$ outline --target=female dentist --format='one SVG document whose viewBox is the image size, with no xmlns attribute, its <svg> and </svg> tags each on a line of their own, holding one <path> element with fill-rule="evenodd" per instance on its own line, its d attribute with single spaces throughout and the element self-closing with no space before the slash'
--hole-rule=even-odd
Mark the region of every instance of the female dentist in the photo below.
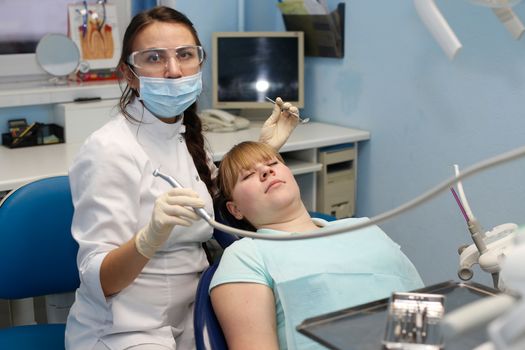
<svg viewBox="0 0 525 350">
<path fill-rule="evenodd" d="M 125 33 L 119 67 L 126 85 L 120 100 L 120 113 L 88 138 L 76 158 L 69 173 L 73 201 L 75 209 L 71 232 L 79 245 L 77 261 L 81 283 L 67 321 L 66 334 L 66 349 L 123 349 L 146 350 L 171 349 L 182 350 L 194 348 L 193 327 L 193 301 L 200 274 L 209 264 L 201 244 L 211 238 L 212 228 L 197 217 L 191 208 L 204 208 L 208 213 L 213 213 L 212 198 L 216 168 L 204 145 L 201 123 L 196 113 L 196 101 L 202 89 L 201 70 L 204 53 L 192 22 L 182 13 L 167 7 L 157 7 L 133 17 Z M 261 131 L 261 140 L 279 149 L 298 123 L 297 108 L 279 100 Z M 151 175 L 160 165 L 163 172 L 174 175 L 186 188 L 173 189 L 163 180 Z"/>
</svg>

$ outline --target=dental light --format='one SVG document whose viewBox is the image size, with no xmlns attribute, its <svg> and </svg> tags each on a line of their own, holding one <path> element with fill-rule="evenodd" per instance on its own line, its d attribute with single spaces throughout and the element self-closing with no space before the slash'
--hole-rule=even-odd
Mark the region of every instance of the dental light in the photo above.
<svg viewBox="0 0 525 350">
<path fill-rule="evenodd" d="M 414 5 L 418 14 L 423 22 L 431 33 L 435 39 L 451 60 L 455 57 L 462 47 L 462 45 L 437 6 L 434 0 L 414 0 Z M 522 1 L 520 0 L 467 0 L 474 4 L 489 7 L 516 40 L 519 39 L 525 30 L 525 26 L 523 24 L 511 8 L 513 6 Z"/>
</svg>

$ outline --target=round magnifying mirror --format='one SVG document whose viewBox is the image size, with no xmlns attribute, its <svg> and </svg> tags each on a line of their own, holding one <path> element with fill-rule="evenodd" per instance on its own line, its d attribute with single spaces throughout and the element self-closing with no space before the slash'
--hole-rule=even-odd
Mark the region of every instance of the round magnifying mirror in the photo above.
<svg viewBox="0 0 525 350">
<path fill-rule="evenodd" d="M 67 35 L 50 33 L 44 36 L 39 42 L 36 48 L 36 58 L 38 63 L 44 71 L 56 77 L 65 77 L 76 70 L 80 61 L 80 53 L 78 47 Z"/>
</svg>

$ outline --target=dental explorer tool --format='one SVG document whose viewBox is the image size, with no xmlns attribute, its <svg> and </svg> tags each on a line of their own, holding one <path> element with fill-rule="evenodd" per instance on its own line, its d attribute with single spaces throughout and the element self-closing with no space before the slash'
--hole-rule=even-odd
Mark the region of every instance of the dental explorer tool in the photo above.
<svg viewBox="0 0 525 350">
<path fill-rule="evenodd" d="M 161 178 L 167 182 L 172 186 L 176 188 L 184 188 L 183 186 L 172 177 L 168 175 L 166 175 L 160 172 L 159 168 L 158 168 L 153 171 L 153 176 L 159 177 Z M 211 221 L 213 220 L 210 215 L 206 212 L 204 208 L 193 208 L 194 211 L 207 222 L 211 225 Z"/>
<path fill-rule="evenodd" d="M 288 110 L 287 112 L 297 117 L 299 120 L 301 124 L 305 124 L 309 122 L 310 120 L 310 118 L 302 118 L 296 113 L 292 112 Z M 276 101 L 275 101 L 270 98 L 266 96 L 265 99 L 274 104 L 276 104 Z"/>
</svg>

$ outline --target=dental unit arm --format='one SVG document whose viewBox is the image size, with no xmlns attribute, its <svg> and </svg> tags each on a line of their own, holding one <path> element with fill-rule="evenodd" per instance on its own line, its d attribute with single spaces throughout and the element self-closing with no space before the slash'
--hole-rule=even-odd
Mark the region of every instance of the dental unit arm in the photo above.
<svg viewBox="0 0 525 350">
<path fill-rule="evenodd" d="M 525 304 L 525 273 L 523 269 L 525 262 L 525 229 L 521 226 L 515 233 L 512 241 L 513 245 L 509 245 L 504 258 L 501 262 L 501 278 L 505 285 L 505 293 L 490 297 L 468 304 L 445 315 L 442 321 L 442 328 L 445 342 L 462 336 L 466 333 L 489 323 L 487 328 L 489 341 L 475 348 L 475 350 L 520 350 L 525 349 Z"/>
<path fill-rule="evenodd" d="M 496 226 L 491 230 L 484 232 L 476 218 L 472 213 L 462 187 L 461 181 L 457 181 L 457 186 L 459 194 L 458 204 L 461 208 L 467 222 L 468 228 L 471 234 L 473 244 L 461 246 L 458 250 L 460 257 L 460 262 L 458 272 L 458 277 L 463 280 L 470 280 L 473 276 L 472 266 L 477 263 L 481 269 L 492 275 L 494 287 L 503 290 L 504 286 L 500 284 L 499 273 L 501 269 L 500 265 L 501 260 L 514 245 L 513 241 L 517 225 L 513 223 L 508 223 Z M 454 165 L 456 178 L 459 175 L 459 170 L 457 165 Z M 451 189 L 455 195 L 453 188 Z"/>
<path fill-rule="evenodd" d="M 334 227 L 323 227 L 306 233 L 288 232 L 281 232 L 270 235 L 266 234 L 260 234 L 250 231 L 235 228 L 219 223 L 212 219 L 208 222 L 211 226 L 225 232 L 240 236 L 268 240 L 286 240 L 309 239 L 328 236 L 345 233 L 374 225 L 401 214 L 412 209 L 425 202 L 433 198 L 440 193 L 449 189 L 460 180 L 468 177 L 485 170 L 520 158 L 525 157 L 525 146 L 521 146 L 477 163 L 466 169 L 460 174 L 455 177 L 451 177 L 415 198 L 397 207 L 377 215 L 371 217 L 369 221 L 363 221 L 346 225 L 334 225 Z M 159 172 L 157 168 L 156 173 L 158 177 Z M 172 182 L 168 181 L 172 186 Z"/>
</svg>

